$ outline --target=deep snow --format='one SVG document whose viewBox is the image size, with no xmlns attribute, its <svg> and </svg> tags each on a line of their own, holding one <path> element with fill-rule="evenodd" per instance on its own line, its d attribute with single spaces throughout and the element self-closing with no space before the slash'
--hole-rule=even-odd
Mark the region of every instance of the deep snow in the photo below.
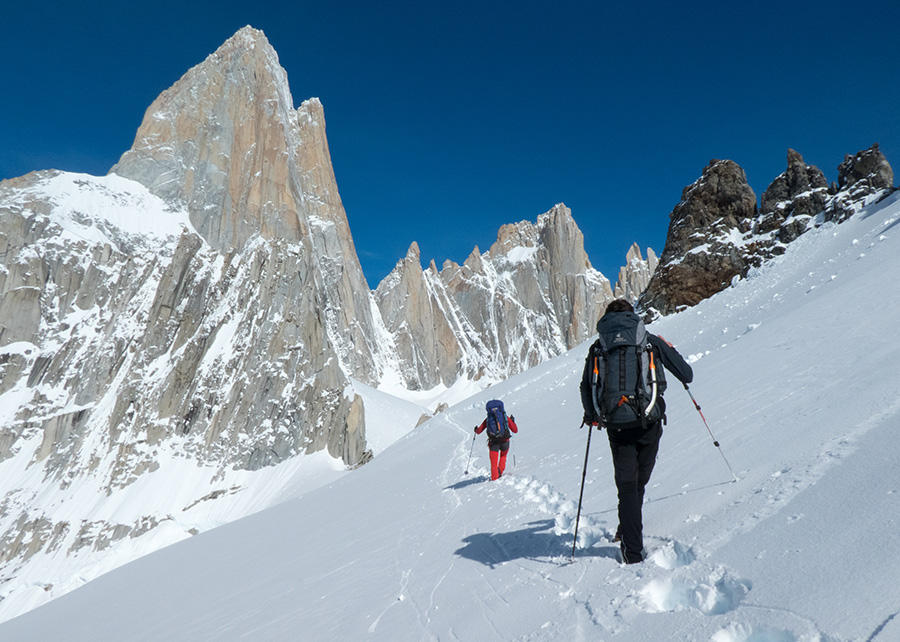
<svg viewBox="0 0 900 642">
<path fill-rule="evenodd" d="M 3 641 L 46 639 L 87 640 L 709 640 L 716 642 L 900 640 L 900 537 L 895 519 L 900 506 L 899 445 L 894 433 L 900 413 L 897 330 L 900 313 L 900 198 L 899 194 L 838 226 L 826 225 L 798 239 L 788 251 L 728 290 L 690 310 L 655 322 L 649 329 L 673 342 L 695 365 L 693 392 L 740 481 L 735 483 L 686 393 L 674 384 L 667 393 L 669 421 L 643 513 L 650 559 L 639 566 L 621 567 L 609 538 L 615 527 L 616 501 L 606 435 L 593 432 L 577 554 L 568 560 L 588 432 L 581 428 L 578 383 L 586 345 L 464 400 L 384 449 L 371 463 L 301 497 L 179 543 L 121 567 L 52 602 L 0 626 Z M 471 431 L 482 418 L 484 401 L 502 397 L 519 424 L 506 477 L 488 482 L 486 447 Z M 381 395 L 380 418 L 366 415 L 369 432 L 393 426 L 391 407 Z"/>
</svg>

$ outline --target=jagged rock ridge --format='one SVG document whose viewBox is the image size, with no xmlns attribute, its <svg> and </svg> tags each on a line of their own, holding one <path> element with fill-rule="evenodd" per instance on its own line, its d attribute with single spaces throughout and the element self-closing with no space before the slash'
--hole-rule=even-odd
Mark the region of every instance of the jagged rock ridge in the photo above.
<svg viewBox="0 0 900 642">
<path fill-rule="evenodd" d="M 536 224 L 528 221 L 503 226 L 490 250 L 482 255 L 477 247 L 462 265 L 447 260 L 439 272 L 433 261 L 423 272 L 418 245 L 414 242 L 406 255 L 376 289 L 375 298 L 388 331 L 394 336 L 404 380 L 411 388 L 431 388 L 440 384 L 448 386 L 459 378 L 500 380 L 559 354 L 587 339 L 601 310 L 613 296 L 608 279 L 592 268 L 584 250 L 584 240 L 567 207 L 561 204 L 539 217 Z"/>
<path fill-rule="evenodd" d="M 787 156 L 788 169 L 773 181 L 762 195 L 760 200 L 759 219 L 756 228 L 759 233 L 774 233 L 774 238 L 781 243 L 790 243 L 807 229 L 811 219 L 824 211 L 830 196 L 829 187 L 825 176 L 817 167 L 806 164 L 800 154 L 789 148 Z"/>
<path fill-rule="evenodd" d="M 793 150 L 788 151 L 786 171 L 774 180 L 763 194 L 758 209 L 755 194 L 748 184 L 743 170 L 731 160 L 712 160 L 697 181 L 684 189 L 681 202 L 672 210 L 666 244 L 657 269 L 639 303 L 650 319 L 657 314 L 667 314 L 692 306 L 729 286 L 735 277 L 745 277 L 751 268 L 760 266 L 765 260 L 784 252 L 784 247 L 813 226 L 828 222 L 841 222 L 863 207 L 886 196 L 892 191 L 893 171 L 876 144 L 852 156 L 848 155 L 838 169 L 839 183 L 829 187 L 820 169 L 805 164 L 800 154 Z"/>
</svg>

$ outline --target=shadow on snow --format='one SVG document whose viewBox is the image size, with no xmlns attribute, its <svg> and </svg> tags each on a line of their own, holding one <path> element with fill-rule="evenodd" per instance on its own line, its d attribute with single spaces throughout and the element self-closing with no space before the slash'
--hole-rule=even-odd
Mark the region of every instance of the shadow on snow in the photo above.
<svg viewBox="0 0 900 642">
<path fill-rule="evenodd" d="M 468 478 L 446 487 L 442 490 L 459 490 L 474 484 L 490 481 L 490 477 L 486 475 L 479 475 Z"/>
<path fill-rule="evenodd" d="M 513 560 L 524 559 L 547 563 L 557 563 L 560 557 L 568 558 L 571 554 L 572 538 L 569 534 L 560 535 L 553 533 L 554 520 L 548 519 L 529 523 L 522 529 L 504 533 L 477 533 L 464 538 L 465 546 L 455 551 L 456 555 L 479 562 L 492 568 Z M 599 545 L 577 550 L 577 557 L 597 557 L 618 560 L 618 547 L 614 545 Z"/>
</svg>

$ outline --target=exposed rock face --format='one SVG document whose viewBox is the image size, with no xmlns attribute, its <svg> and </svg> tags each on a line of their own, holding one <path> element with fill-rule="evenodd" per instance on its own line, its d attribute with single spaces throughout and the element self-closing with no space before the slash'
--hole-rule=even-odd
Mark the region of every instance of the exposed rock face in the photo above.
<svg viewBox="0 0 900 642">
<path fill-rule="evenodd" d="M 429 280 L 434 278 L 437 271 L 433 264 L 426 273 L 422 271 L 420 251 L 417 243 L 413 242 L 405 258 L 398 262 L 391 274 L 379 285 L 375 297 L 385 325 L 393 337 L 402 371 L 404 383 L 412 389 L 429 389 L 442 382 L 452 384 L 458 376 L 457 363 L 462 357 L 462 350 L 445 311 L 435 298 Z"/>
<path fill-rule="evenodd" d="M 625 299 L 633 303 L 637 301 L 648 285 L 652 276 L 655 271 L 659 261 L 652 248 L 647 247 L 647 261 L 642 258 L 640 247 L 635 242 L 629 250 L 626 256 L 626 264 L 620 268 L 619 275 L 614 291 L 615 299 Z"/>
<path fill-rule="evenodd" d="M 893 190 L 894 175 L 892 169 L 876 143 L 868 149 L 858 152 L 855 156 L 846 155 L 844 161 L 838 168 L 838 191 L 825 208 L 824 213 L 825 220 L 829 221 L 842 222 L 863 207 L 883 197 Z"/>
<path fill-rule="evenodd" d="M 255 238 L 303 245 L 303 253 L 316 257 L 309 277 L 320 282 L 325 327 L 345 370 L 373 384 L 378 378 L 369 292 L 355 249 L 336 183 L 327 142 L 323 108 L 318 98 L 306 101 L 295 111 L 285 71 L 280 67 L 277 54 L 261 32 L 246 26 L 156 99 L 148 109 L 131 148 L 110 171 L 141 183 L 167 202 L 187 208 L 194 228 L 215 251 L 241 251 Z"/>
<path fill-rule="evenodd" d="M 168 202 L 187 204 L 193 226 L 215 250 L 241 249 L 255 235 L 297 242 L 306 234 L 298 217 L 303 197 L 295 184 L 293 148 L 299 140 L 300 122 L 287 87 L 286 75 L 278 64 L 277 56 L 261 33 L 247 27 L 238 32 L 202 63 L 190 70 L 148 108 L 132 147 L 110 171 L 139 182 Z"/>
<path fill-rule="evenodd" d="M 749 269 L 784 251 L 785 245 L 816 225 L 829 221 L 841 222 L 862 208 L 884 197 L 892 191 L 893 172 L 876 145 L 851 157 L 847 155 L 838 169 L 839 185 L 829 187 L 822 172 L 815 167 L 805 164 L 801 155 L 792 149 L 788 151 L 787 170 L 773 181 L 762 196 L 757 217 L 755 199 L 742 170 L 733 161 L 712 161 L 698 181 L 684 190 L 681 203 L 673 210 L 665 249 L 658 268 L 639 304 L 651 318 L 658 313 L 667 314 L 693 305 L 727 287 L 735 276 L 746 276 Z"/>
<path fill-rule="evenodd" d="M 10 488 L 0 502 L 0 582 L 22 576 L 23 564 L 39 553 L 64 557 L 85 548 L 98 551 L 121 539 L 146 533 L 208 496 L 215 480 L 234 470 L 252 471 L 322 449 L 352 467 L 368 459 L 362 400 L 351 391 L 348 373 L 375 383 L 379 376 L 371 296 L 359 265 L 331 168 L 320 102 L 312 99 L 295 111 L 277 57 L 262 34 L 247 27 L 179 81 L 150 107 L 132 148 L 105 178 L 43 171 L 0 183 L 0 462 L 16 460 L 14 467 L 33 467 L 40 486 Z M 177 474 L 185 460 L 207 477 L 203 486 L 187 486 L 174 497 L 155 500 L 145 514 L 136 505 L 127 517 L 93 518 L 110 495 Z M 51 488 L 68 508 L 41 504 Z"/>
<path fill-rule="evenodd" d="M 32 174 L 30 183 L 14 191 L 0 187 L 0 229 L 18 231 L 4 236 L 3 303 L 22 299 L 17 293 L 36 291 L 40 317 L 28 336 L 15 325 L 3 327 L 4 382 L 19 408 L 7 407 L 9 418 L 0 429 L 0 460 L 27 450 L 41 437 L 32 459 L 44 467 L 48 479 L 70 484 L 72 477 L 102 470 L 108 490 L 129 484 L 143 471 L 158 467 L 159 450 L 174 447 L 203 464 L 257 469 L 303 452 L 325 449 L 353 465 L 365 450 L 364 426 L 359 412 L 354 420 L 353 400 L 343 394 L 348 382 L 324 330 L 322 294 L 317 288 L 311 252 L 304 245 L 258 239 L 240 252 L 216 253 L 183 221 L 180 234 L 136 235 L 112 228 L 102 214 L 130 205 L 130 216 L 154 220 L 171 214 L 166 205 L 129 180 L 49 173 Z M 65 212 L 56 200 L 66 191 L 65 203 L 83 195 L 93 204 L 95 212 Z"/>
<path fill-rule="evenodd" d="M 740 245 L 740 236 L 750 231 L 757 212 L 756 196 L 748 184 L 743 170 L 731 160 L 712 160 L 704 170 L 700 179 L 684 189 L 681 202 L 676 206 L 670 216 L 670 224 L 666 244 L 658 266 L 641 300 L 642 307 L 651 308 L 665 314 L 693 305 L 728 286 L 734 277 L 743 273 L 748 266 L 744 250 Z"/>
<path fill-rule="evenodd" d="M 773 181 L 761 197 L 757 232 L 762 233 L 776 232 L 775 237 L 782 243 L 790 243 L 806 230 L 811 220 L 823 211 L 830 197 L 827 180 L 822 172 L 815 166 L 806 165 L 801 155 L 793 149 L 789 149 L 787 157 L 788 169 Z"/>
<path fill-rule="evenodd" d="M 608 280 L 591 267 L 584 249 L 584 240 L 567 207 L 560 205 L 539 217 L 536 224 L 526 221 L 501 227 L 497 239 L 488 252 L 481 254 L 477 247 L 462 266 L 448 260 L 439 272 L 433 263 L 423 272 L 416 243 L 378 287 L 375 296 L 386 326 L 394 336 L 403 366 L 402 377 L 410 387 L 427 389 L 439 384 L 451 385 L 458 377 L 503 379 L 573 347 L 591 335 L 594 323 L 612 295 Z"/>
</svg>

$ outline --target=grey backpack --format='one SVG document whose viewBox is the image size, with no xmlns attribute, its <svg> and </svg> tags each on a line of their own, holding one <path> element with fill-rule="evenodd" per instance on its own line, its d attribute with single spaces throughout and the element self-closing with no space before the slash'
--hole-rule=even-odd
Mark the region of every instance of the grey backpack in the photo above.
<svg viewBox="0 0 900 642">
<path fill-rule="evenodd" d="M 599 335 L 598 341 L 591 348 L 590 378 L 592 399 L 596 413 L 607 427 L 616 428 L 646 427 L 662 419 L 662 404 L 658 401 L 666 386 L 663 367 L 658 363 L 643 322 L 635 313 L 622 311 L 604 315 L 597 324 Z"/>
</svg>

